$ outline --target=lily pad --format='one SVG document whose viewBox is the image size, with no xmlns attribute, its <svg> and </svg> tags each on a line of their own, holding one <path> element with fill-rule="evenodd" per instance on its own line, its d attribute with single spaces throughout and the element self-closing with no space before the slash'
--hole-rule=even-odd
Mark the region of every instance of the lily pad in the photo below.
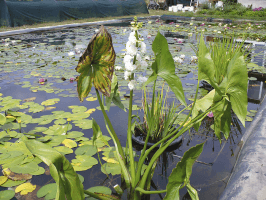
<svg viewBox="0 0 266 200">
<path fill-rule="evenodd" d="M 5 191 L 0 191 L 0 199 L 7 200 L 8 200 L 12 199 L 15 195 L 15 191 L 11 190 L 3 190 Z"/>
<path fill-rule="evenodd" d="M 75 152 L 76 155 L 85 155 L 92 156 L 96 154 L 97 152 L 97 147 L 92 145 L 85 145 L 78 147 Z"/>
<path fill-rule="evenodd" d="M 74 158 L 71 163 L 75 171 L 84 171 L 91 168 L 94 165 L 98 164 L 98 163 L 97 159 L 94 158 L 90 156 L 86 155 L 77 155 L 75 160 Z"/>
<path fill-rule="evenodd" d="M 117 175 L 121 174 L 121 168 L 119 164 L 109 163 L 105 163 L 101 166 L 101 170 L 104 174 L 108 173 L 107 174 Z"/>
<path fill-rule="evenodd" d="M 59 147 L 54 147 L 54 149 L 55 149 L 61 153 L 64 154 L 69 154 L 73 153 L 73 150 L 71 148 L 63 146 L 57 146 Z"/>
<path fill-rule="evenodd" d="M 39 189 L 37 193 L 37 197 L 40 198 L 45 197 L 46 200 L 54 199 L 56 196 L 57 191 L 57 187 L 56 183 L 51 183 L 46 185 L 45 185 Z"/>
</svg>

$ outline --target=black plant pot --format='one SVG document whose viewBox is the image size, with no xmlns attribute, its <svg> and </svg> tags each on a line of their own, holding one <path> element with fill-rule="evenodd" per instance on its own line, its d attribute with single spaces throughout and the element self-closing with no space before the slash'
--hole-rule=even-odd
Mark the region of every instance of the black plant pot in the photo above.
<svg viewBox="0 0 266 200">
<path fill-rule="evenodd" d="M 179 147 L 182 141 L 182 136 L 180 136 L 172 142 L 167 148 L 166 150 L 171 151 Z M 143 137 L 134 135 L 133 133 L 132 135 L 132 140 L 142 149 L 145 143 L 145 139 Z M 148 142 L 147 145 L 147 147 L 150 147 L 154 145 L 156 143 Z M 138 131 L 139 131 L 137 127 L 135 129 L 135 134 L 137 130 Z M 154 149 L 158 149 L 160 145 L 159 145 Z"/>
</svg>

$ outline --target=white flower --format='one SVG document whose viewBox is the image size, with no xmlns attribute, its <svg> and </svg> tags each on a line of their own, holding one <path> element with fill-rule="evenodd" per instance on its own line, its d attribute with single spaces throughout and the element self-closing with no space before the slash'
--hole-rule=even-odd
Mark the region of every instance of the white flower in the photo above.
<svg viewBox="0 0 266 200">
<path fill-rule="evenodd" d="M 115 66 L 115 70 L 122 70 L 122 67 L 120 66 Z"/>
<path fill-rule="evenodd" d="M 9 46 L 9 43 L 5 43 L 5 46 Z"/>
<path fill-rule="evenodd" d="M 225 24 L 224 27 L 227 27 L 229 25 Z"/>
<path fill-rule="evenodd" d="M 95 32 L 96 34 L 99 30 L 100 29 L 95 29 Z"/>
<path fill-rule="evenodd" d="M 124 63 L 131 62 L 131 61 L 134 57 L 129 55 L 125 55 L 124 59 Z"/>
<path fill-rule="evenodd" d="M 142 61 L 141 57 L 139 53 L 137 53 L 136 58 L 137 61 L 141 62 Z"/>
<path fill-rule="evenodd" d="M 128 84 L 129 89 L 132 90 L 135 88 L 135 80 L 131 80 Z"/>
<path fill-rule="evenodd" d="M 217 32 L 217 30 L 213 30 L 213 32 Z"/>
<path fill-rule="evenodd" d="M 77 48 L 75 48 L 75 52 L 76 54 L 80 54 L 82 52 Z"/>
<path fill-rule="evenodd" d="M 131 72 L 129 71 L 125 71 L 124 74 L 124 79 L 127 80 L 129 80 L 127 79 L 131 76 Z"/>
<path fill-rule="evenodd" d="M 131 32 L 129 38 L 128 38 L 131 43 L 136 44 L 136 41 L 135 32 Z"/>
<path fill-rule="evenodd" d="M 136 55 L 137 51 L 137 49 L 135 45 L 136 44 L 134 44 L 130 41 L 128 41 L 126 45 L 126 48 L 127 52 L 131 55 Z"/>
<path fill-rule="evenodd" d="M 141 51 L 142 53 L 146 53 L 146 44 L 143 42 L 141 42 Z"/>
<path fill-rule="evenodd" d="M 217 24 L 220 26 L 222 26 L 222 23 Z"/>
<path fill-rule="evenodd" d="M 76 54 L 72 51 L 68 53 L 68 56 L 74 56 Z"/>
<path fill-rule="evenodd" d="M 15 42 L 17 41 L 13 40 L 11 42 L 13 45 L 17 43 Z"/>
<path fill-rule="evenodd" d="M 131 72 L 137 68 L 137 66 L 132 64 L 131 62 L 127 62 L 126 64 L 125 62 L 125 66 L 126 70 L 131 71 Z"/>
<path fill-rule="evenodd" d="M 185 55 L 183 54 L 179 56 L 181 57 L 179 58 L 184 59 L 185 57 Z"/>
<path fill-rule="evenodd" d="M 145 56 L 144 59 L 146 60 L 150 60 L 150 57 L 149 56 Z"/>
<path fill-rule="evenodd" d="M 174 61 L 180 63 L 180 64 L 184 61 L 179 57 L 174 57 Z"/>
<path fill-rule="evenodd" d="M 123 32 L 124 34 L 127 30 L 128 29 L 123 29 Z"/>
<path fill-rule="evenodd" d="M 194 62 L 198 59 L 197 56 L 192 56 L 190 60 L 192 61 L 190 62 Z"/>
<path fill-rule="evenodd" d="M 220 34 L 222 32 L 220 31 L 216 32 Z"/>
<path fill-rule="evenodd" d="M 190 26 L 194 25 L 192 24 L 194 23 L 190 23 Z"/>
<path fill-rule="evenodd" d="M 148 79 L 148 78 L 141 76 L 139 76 L 137 80 L 138 82 L 143 83 L 147 81 Z"/>
<path fill-rule="evenodd" d="M 147 36 L 148 39 L 152 37 L 151 36 L 149 33 Z"/>
<path fill-rule="evenodd" d="M 148 67 L 148 65 L 146 61 L 142 61 L 140 62 L 141 66 L 146 67 Z"/>
<path fill-rule="evenodd" d="M 9 39 L 11 38 L 6 38 L 5 40 L 6 42 L 11 40 Z"/>
</svg>

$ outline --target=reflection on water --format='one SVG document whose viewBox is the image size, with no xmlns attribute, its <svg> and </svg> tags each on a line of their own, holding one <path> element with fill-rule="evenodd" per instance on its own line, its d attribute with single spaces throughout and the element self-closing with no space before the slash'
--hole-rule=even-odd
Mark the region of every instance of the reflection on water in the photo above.
<svg viewBox="0 0 266 200">
<path fill-rule="evenodd" d="M 193 146 L 200 143 L 205 142 L 205 144 L 203 152 L 194 166 L 191 178 L 191 185 L 197 189 L 199 194 L 200 199 L 209 200 L 217 199 L 225 187 L 227 178 L 230 174 L 240 147 L 238 145 L 245 129 L 234 115 L 232 115 L 232 128 L 230 136 L 226 142 L 223 138 L 221 145 L 216 137 L 212 128 L 213 118 L 207 118 L 203 121 L 199 131 L 197 133 L 193 128 L 182 136 L 183 140 L 182 144 L 176 147 L 169 152 L 165 152 L 159 159 L 153 178 L 152 188 L 160 190 L 165 189 L 169 176 L 186 151 Z M 35 44 L 45 43 L 45 48 L 41 51 L 45 54 L 48 47 L 54 48 L 55 56 L 51 58 L 52 62 L 59 60 L 64 60 L 63 55 L 57 55 L 58 51 L 65 52 L 64 48 L 84 50 L 89 40 L 98 26 L 77 29 L 54 31 L 38 34 L 30 34 L 13 37 L 11 39 L 21 39 L 25 45 L 22 50 L 31 51 L 35 51 L 33 48 Z M 0 76 L 1 92 L 5 96 L 11 95 L 15 98 L 25 99 L 33 96 L 37 97 L 36 102 L 40 103 L 47 99 L 60 97 L 60 95 L 53 93 L 49 94 L 43 91 L 39 91 L 33 94 L 28 88 L 23 88 L 19 85 L 14 85 L 15 75 L 20 78 L 25 76 L 24 65 L 20 70 L 11 75 L 14 80 L 10 80 L 10 74 L 1 72 Z M 98 185 L 120 184 L 119 176 L 108 176 L 112 179 L 107 180 L 106 176 L 100 170 L 99 165 L 92 167 L 89 171 L 78 172 L 85 177 L 84 188 L 87 188 Z M 112 107 L 108 114 L 113 125 L 123 146 L 126 146 L 127 113 Z M 248 110 L 257 110 L 258 106 L 254 103 L 259 103 L 265 94 L 266 89 L 265 80 L 258 79 L 256 80 L 249 80 L 248 93 L 249 101 Z M 178 73 L 182 81 L 186 94 L 192 97 L 197 81 L 196 68 L 190 72 L 185 74 Z M 59 98 L 62 100 L 57 105 L 57 110 L 67 110 L 67 106 L 74 105 L 85 106 L 89 108 L 98 106 L 98 102 L 88 102 L 80 103 L 77 98 L 78 97 Z M 115 49 L 117 53 L 122 50 L 127 39 L 127 35 L 122 35 L 111 29 L 112 36 L 118 41 L 115 45 Z M 68 89 L 67 93 L 76 92 L 76 85 L 68 82 L 54 82 L 53 87 L 64 88 Z M 92 116 L 99 124 L 104 134 L 108 134 L 107 133 L 101 111 L 96 111 Z M 252 60 L 261 66 L 265 66 L 265 56 L 258 55 Z M 73 131 L 84 131 L 87 137 L 92 137 L 92 130 L 82 130 L 77 127 L 73 126 Z M 186 189 L 182 189 L 180 193 L 181 199 L 190 199 Z M 169 32 L 169 37 L 175 37 L 180 39 L 184 39 L 186 43 L 189 39 L 181 35 L 175 35 Z M 49 111 L 32 114 L 35 118 L 42 115 L 51 113 Z M 133 99 L 141 100 L 141 93 L 136 91 Z M 182 45 L 182 52 L 193 52 L 187 46 Z M 33 183 L 41 185 L 40 177 L 35 176 Z M 152 195 L 149 199 L 161 199 L 164 195 Z M 26 58 L 24 60 L 32 62 L 32 66 L 37 64 L 33 61 L 34 57 Z M 52 63 L 48 62 L 42 65 L 48 71 L 52 69 L 47 67 Z M 34 128 L 32 124 L 25 128 L 26 132 Z M 183 66 L 177 66 L 177 71 L 185 70 Z M 53 70 L 57 70 L 64 64 L 56 65 Z M 259 47 L 253 53 L 261 52 L 263 48 Z M 127 86 L 123 86 L 122 92 L 127 93 Z M 195 43 L 196 39 L 194 36 L 188 41 Z M 66 155 L 69 160 L 73 159 L 74 155 Z M 135 145 L 135 149 L 139 155 L 141 151 Z M 141 119 L 144 113 L 138 112 Z M 81 40 L 80 36 L 86 37 L 86 40 Z M 53 82 L 52 78 L 50 78 L 48 83 Z M 211 40 L 211 37 L 206 37 L 206 40 Z M 31 80 L 37 82 L 34 76 Z M 26 80 L 30 79 L 24 78 L 21 82 Z M 147 44 L 147 49 L 151 50 Z M 177 48 L 175 44 L 172 48 Z M 95 95 L 94 90 L 91 94 Z M 245 125 L 248 127 L 250 122 Z M 185 64 L 189 65 L 189 62 Z"/>
</svg>

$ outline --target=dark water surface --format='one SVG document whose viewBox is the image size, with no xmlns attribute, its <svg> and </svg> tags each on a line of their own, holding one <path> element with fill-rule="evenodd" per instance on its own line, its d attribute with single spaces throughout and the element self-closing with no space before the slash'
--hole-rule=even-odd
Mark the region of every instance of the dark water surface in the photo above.
<svg viewBox="0 0 266 200">
<path fill-rule="evenodd" d="M 85 101 L 80 104 L 76 90 L 76 82 L 70 82 L 69 77 L 75 77 L 79 74 L 74 71 L 80 55 L 86 47 L 96 27 L 83 28 L 32 34 L 10 37 L 10 40 L 21 40 L 18 46 L 13 45 L 12 49 L 4 49 L 12 47 L 1 47 L 0 66 L 0 90 L 4 97 L 11 96 L 15 99 L 26 99 L 32 97 L 36 97 L 35 102 L 40 104 L 47 99 L 56 98 L 60 98 L 60 102 L 54 105 L 57 109 L 32 114 L 33 119 L 43 115 L 47 115 L 56 110 L 72 111 L 67 107 L 73 105 L 84 106 L 88 108 L 95 108 L 99 105 L 97 101 Z M 239 143 L 245 130 L 237 118 L 233 116 L 233 125 L 228 141 L 222 140 L 221 145 L 210 127 L 214 120 L 206 117 L 198 133 L 192 129 L 184 134 L 182 143 L 176 149 L 161 156 L 154 175 L 153 181 L 157 189 L 165 189 L 168 181 L 168 177 L 171 173 L 173 169 L 187 150 L 197 144 L 205 142 L 204 149 L 198 160 L 193 167 L 193 172 L 191 178 L 191 185 L 197 189 L 200 199 L 209 200 L 218 199 L 225 187 L 235 162 L 240 147 Z M 184 38 L 183 44 L 177 44 L 173 38 L 167 38 L 170 44 L 169 48 L 174 57 L 182 54 L 186 55 L 184 64 L 180 65 L 178 63 L 176 72 L 180 76 L 187 98 L 189 99 L 194 97 L 197 81 L 197 73 L 196 64 L 190 64 L 190 56 L 195 55 L 188 43 L 195 43 L 195 35 L 192 39 Z M 110 176 L 111 181 L 100 171 L 100 164 L 97 164 L 87 171 L 77 172 L 85 177 L 84 186 L 85 190 L 90 187 L 101 185 L 110 186 L 120 182 L 119 176 Z M 126 146 L 127 118 L 127 112 L 112 106 L 108 115 L 119 138 L 123 146 Z M 250 101 L 248 105 L 248 110 L 257 110 L 259 107 L 259 103 L 265 93 L 266 88 L 264 80 L 250 80 L 248 94 Z M 128 27 L 116 27 L 108 26 L 107 29 L 112 34 L 115 50 L 120 56 L 123 52 L 128 36 L 130 32 Z M 152 57 L 151 44 L 158 30 L 148 29 L 142 31 L 147 47 L 147 55 Z M 100 126 L 104 134 L 108 136 L 101 111 L 97 109 L 88 119 L 94 118 Z M 47 175 L 33 176 L 32 183 L 41 186 L 51 181 L 51 176 Z M 123 81 L 123 71 L 117 71 L 118 80 L 120 85 L 121 94 L 129 94 L 126 81 Z M 142 94 L 139 85 L 134 92 L 134 104 L 140 106 Z M 72 131 L 80 131 L 84 133 L 84 137 L 92 138 L 92 129 L 85 130 L 73 125 Z M 37 81 L 42 77 L 47 78 L 46 89 L 41 91 L 42 86 Z M 191 199 L 187 193 L 185 188 L 180 191 L 180 199 Z M 23 128 L 24 133 L 32 130 L 36 125 L 30 124 Z M 141 69 L 137 74 L 149 75 L 151 70 Z M 261 66 L 265 63 L 261 57 L 256 57 L 255 60 Z M 122 57 L 118 57 L 116 61 L 116 65 L 123 66 Z M 160 195 L 152 195 L 149 199 L 161 199 Z M 134 114 L 139 114 L 142 120 L 143 115 L 143 111 L 134 111 Z M 75 52 L 75 57 L 69 57 L 67 53 L 71 51 Z M 169 92 L 169 102 L 173 101 L 173 93 Z M 66 155 L 69 160 L 74 159 L 74 154 Z M 152 34 L 152 39 L 147 39 L 146 37 L 148 33 Z M 39 76 L 30 75 L 33 72 L 43 74 Z M 199 89 L 202 95 L 208 93 L 203 89 Z M 158 81 L 158 90 L 162 85 L 162 81 Z M 94 98 L 96 96 L 94 88 L 91 93 Z M 139 146 L 135 146 L 136 151 L 139 153 Z M 250 122 L 246 122 L 246 129 L 250 124 Z M 67 79 L 64 81 L 60 81 L 62 77 Z M 39 91 L 33 92 L 34 88 Z M 123 99 L 124 103 L 129 100 Z M 52 122 L 46 126 L 53 125 Z M 46 167 L 42 162 L 41 166 Z M 125 33 L 123 32 L 125 28 L 127 29 Z M 188 99 L 187 103 L 192 103 Z M 22 63 L 17 65 L 14 63 Z M 252 99 L 257 100 L 252 102 Z"/>
</svg>

